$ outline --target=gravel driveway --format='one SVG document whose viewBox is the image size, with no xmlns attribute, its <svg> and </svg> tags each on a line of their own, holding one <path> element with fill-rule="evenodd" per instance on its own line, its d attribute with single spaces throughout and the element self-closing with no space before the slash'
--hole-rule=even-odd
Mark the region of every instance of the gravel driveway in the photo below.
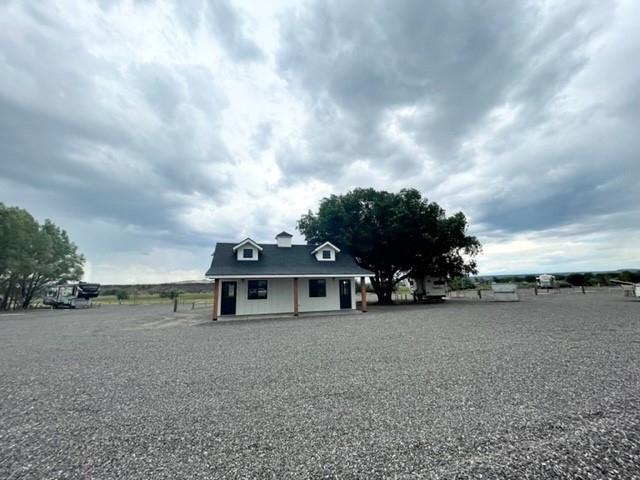
<svg viewBox="0 0 640 480">
<path fill-rule="evenodd" d="M 442 304 L 374 307 L 366 314 L 210 322 L 208 311 L 171 312 L 169 306 L 116 306 L 87 310 L 30 312 L 14 316 L 0 314 L 0 479 L 112 478 L 481 478 L 640 478 L 640 301 L 602 288 L 586 295 L 552 294 L 526 297 L 519 303 L 499 303 L 484 299 L 451 299 Z"/>
</svg>

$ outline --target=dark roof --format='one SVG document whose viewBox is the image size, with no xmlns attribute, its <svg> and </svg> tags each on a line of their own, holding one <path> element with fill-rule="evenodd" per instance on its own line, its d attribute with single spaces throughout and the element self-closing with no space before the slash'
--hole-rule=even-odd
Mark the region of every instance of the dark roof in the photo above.
<svg viewBox="0 0 640 480">
<path fill-rule="evenodd" d="M 289 237 L 293 237 L 293 235 L 288 233 L 289 232 L 284 231 L 280 233 L 274 238 L 282 237 L 280 236 Z"/>
<path fill-rule="evenodd" d="M 335 261 L 319 261 L 310 253 L 317 247 L 313 245 L 293 245 L 289 247 L 279 247 L 274 244 L 262 244 L 263 249 L 257 261 L 237 261 L 237 254 L 233 251 L 234 243 L 217 243 L 211 265 L 205 276 L 244 275 L 248 276 L 273 275 L 285 275 L 289 276 L 302 275 L 335 276 L 339 275 L 358 276 L 369 276 L 373 273 L 358 266 L 349 254 L 337 251 Z"/>
</svg>

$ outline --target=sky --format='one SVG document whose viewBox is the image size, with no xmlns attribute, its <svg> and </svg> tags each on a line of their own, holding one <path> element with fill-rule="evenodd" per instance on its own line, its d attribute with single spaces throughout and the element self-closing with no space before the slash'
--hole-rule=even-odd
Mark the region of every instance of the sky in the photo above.
<svg viewBox="0 0 640 480">
<path fill-rule="evenodd" d="M 172 282 L 203 279 L 216 242 L 236 242 L 249 237 L 258 242 L 271 242 L 283 230 L 294 235 L 293 243 L 306 243 L 296 226 L 302 214 L 317 210 L 322 198 L 364 186 L 393 192 L 413 187 L 452 214 L 462 210 L 484 250 L 477 259 L 480 274 L 598 271 L 640 267 L 640 1 L 400 1 L 196 0 L 58 1 L 0 0 L 0 202 L 28 210 L 41 223 L 46 217 L 65 230 L 86 258 L 85 280 L 111 284 Z"/>
</svg>

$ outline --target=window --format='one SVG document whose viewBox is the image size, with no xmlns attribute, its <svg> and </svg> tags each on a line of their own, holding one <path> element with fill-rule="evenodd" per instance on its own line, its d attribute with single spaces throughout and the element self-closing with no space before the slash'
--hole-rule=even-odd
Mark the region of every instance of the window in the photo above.
<svg viewBox="0 0 640 480">
<path fill-rule="evenodd" d="M 243 258 L 253 258 L 253 249 L 249 248 L 244 248 L 243 251 Z"/>
<path fill-rule="evenodd" d="M 326 297 L 326 279 L 310 279 L 309 282 L 309 297 Z"/>
<path fill-rule="evenodd" d="M 248 300 L 263 299 L 267 299 L 267 293 L 268 287 L 267 280 L 248 280 Z"/>
<path fill-rule="evenodd" d="M 325 259 L 331 259 L 331 251 L 329 250 L 322 250 L 322 258 Z"/>
</svg>

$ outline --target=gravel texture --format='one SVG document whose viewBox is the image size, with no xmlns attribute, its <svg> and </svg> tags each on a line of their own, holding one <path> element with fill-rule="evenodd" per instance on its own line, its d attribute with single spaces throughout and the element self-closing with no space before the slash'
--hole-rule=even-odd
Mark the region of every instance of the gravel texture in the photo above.
<svg viewBox="0 0 640 480">
<path fill-rule="evenodd" d="M 497 303 L 489 299 L 451 299 L 442 304 L 374 307 L 366 314 L 210 322 L 208 311 L 171 312 L 169 306 L 116 306 L 90 310 L 29 312 L 18 316 L 0 315 L 0 479 L 114 478 L 584 478 L 640 478 L 640 301 L 602 288 L 585 295 L 527 295 L 519 303 Z"/>
</svg>

